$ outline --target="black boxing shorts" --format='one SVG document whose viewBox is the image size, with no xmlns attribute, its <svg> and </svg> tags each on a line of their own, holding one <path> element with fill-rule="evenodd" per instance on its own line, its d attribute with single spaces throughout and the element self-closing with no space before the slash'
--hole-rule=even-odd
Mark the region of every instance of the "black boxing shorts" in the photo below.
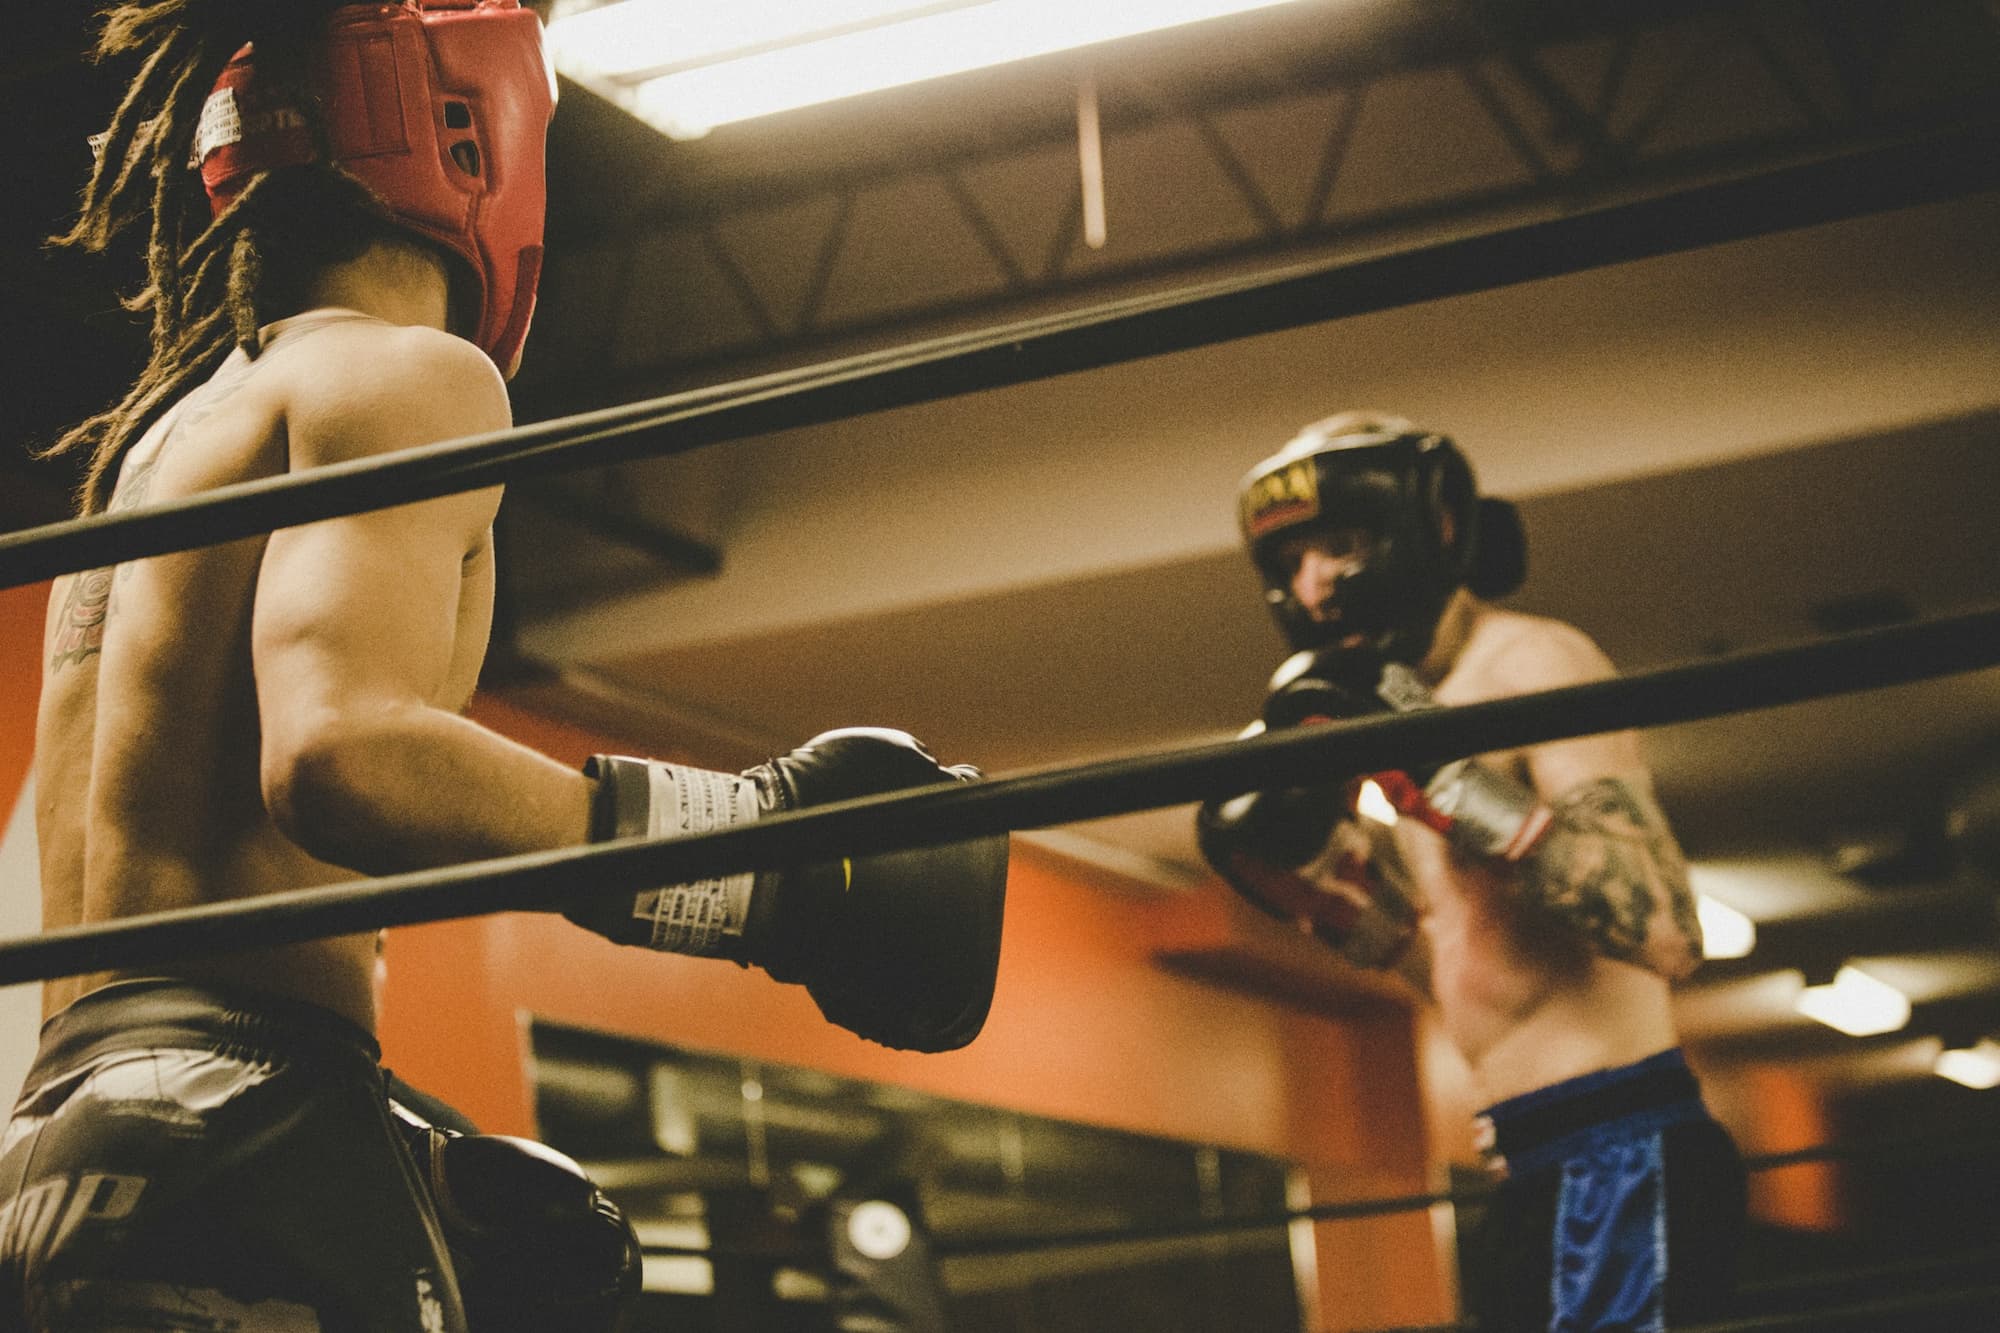
<svg viewBox="0 0 2000 1333">
<path fill-rule="evenodd" d="M 274 1333 L 392 1332 L 464 1333 L 466 1321 L 441 1233 L 423 1185 L 390 1117 L 374 1038 L 328 1010 L 309 1004 L 164 980 L 121 982 L 92 992 L 44 1024 L 38 1056 L 0 1144 L 0 1330 L 253 1329 Z"/>
<path fill-rule="evenodd" d="M 1460 1262 L 1466 1309 L 1481 1330 L 1646 1333 L 1720 1315 L 1732 1290 L 1745 1215 L 1746 1177 L 1736 1146 L 1702 1103 L 1698 1084 L 1677 1048 L 1620 1068 L 1594 1072 L 1498 1103 L 1482 1114 L 1482 1129 L 1490 1128 L 1489 1164 L 1502 1179 L 1480 1217 L 1462 1232 Z"/>
</svg>

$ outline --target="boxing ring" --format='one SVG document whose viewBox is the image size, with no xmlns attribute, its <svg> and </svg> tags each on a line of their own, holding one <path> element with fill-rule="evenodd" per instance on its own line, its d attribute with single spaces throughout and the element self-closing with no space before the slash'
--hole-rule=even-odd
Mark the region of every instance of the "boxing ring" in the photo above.
<svg viewBox="0 0 2000 1333">
<path fill-rule="evenodd" d="M 237 539 L 276 529 L 561 472 L 645 458 L 1453 295 L 2000 187 L 2000 131 L 1984 127 L 1905 147 L 1853 155 L 1357 262 L 1304 265 L 941 339 L 345 464 L 229 486 L 199 496 L 0 535 L 0 587 Z M 558 909 L 571 899 L 831 857 L 900 850 L 1175 805 L 1344 772 L 1402 767 L 1591 734 L 1693 721 L 2000 666 L 2000 608 L 1460 707 L 1392 715 L 840 802 L 671 841 L 626 840 L 366 880 L 61 929 L 0 942 L 0 985 L 373 929 L 509 911 Z M 1427 1194 L 1326 1204 L 1209 1229 L 1382 1215 L 1464 1202 L 1463 1195 Z M 1775 1169 L 1852 1150 L 1829 1148 L 1750 1160 L 1752 1170 Z M 1035 1245 L 1074 1246 L 1134 1238 L 1131 1232 L 1044 1236 Z M 1809 1326 L 1774 1316 L 1709 1326 L 1721 1331 Z"/>
</svg>

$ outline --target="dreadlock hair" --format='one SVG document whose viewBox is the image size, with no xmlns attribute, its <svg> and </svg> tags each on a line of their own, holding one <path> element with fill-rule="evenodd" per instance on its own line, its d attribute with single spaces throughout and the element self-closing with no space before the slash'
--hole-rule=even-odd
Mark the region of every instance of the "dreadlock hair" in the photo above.
<svg viewBox="0 0 2000 1333">
<path fill-rule="evenodd" d="M 92 58 L 98 62 L 144 53 L 143 62 L 104 132 L 91 140 L 98 156 L 73 227 L 50 243 L 99 253 L 136 224 L 146 223 L 146 285 L 123 301 L 128 309 L 151 316 L 150 355 L 144 369 L 119 403 L 78 423 L 40 455 L 88 454 L 77 506 L 85 515 L 105 509 L 125 454 L 186 390 L 217 368 L 236 346 L 257 355 L 260 326 L 302 307 L 316 272 L 331 263 L 353 258 L 383 236 L 400 236 L 359 182 L 323 162 L 259 173 L 221 215 L 213 217 L 204 185 L 189 163 L 201 110 L 221 70 L 244 43 L 255 42 L 259 66 L 303 87 L 306 56 L 332 11 L 350 0 L 129 0 L 107 10 Z M 304 97 L 314 134 L 324 134 Z"/>
</svg>

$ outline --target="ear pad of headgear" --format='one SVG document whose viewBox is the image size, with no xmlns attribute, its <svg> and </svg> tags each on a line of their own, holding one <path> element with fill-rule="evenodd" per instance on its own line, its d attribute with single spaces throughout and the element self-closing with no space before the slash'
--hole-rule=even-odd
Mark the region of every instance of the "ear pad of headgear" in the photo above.
<svg viewBox="0 0 2000 1333">
<path fill-rule="evenodd" d="M 1465 584 L 1477 596 L 1488 599 L 1503 597 L 1518 590 L 1525 580 L 1527 552 L 1524 527 L 1517 507 L 1509 501 L 1486 496 L 1479 500 L 1474 542 Z"/>
</svg>

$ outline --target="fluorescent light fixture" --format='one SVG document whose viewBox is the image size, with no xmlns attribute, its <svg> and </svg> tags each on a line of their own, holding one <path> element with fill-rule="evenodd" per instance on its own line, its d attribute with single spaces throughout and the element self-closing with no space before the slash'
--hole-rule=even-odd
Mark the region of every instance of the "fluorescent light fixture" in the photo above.
<svg viewBox="0 0 2000 1333">
<path fill-rule="evenodd" d="M 988 0 L 920 5 L 879 0 L 841 0 L 823 5 L 767 0 L 744 4 L 716 30 L 697 24 L 688 7 L 665 0 L 627 0 L 553 22 L 548 32 L 558 67 L 616 98 L 642 119 L 674 137 L 696 138 L 718 125 L 1185 24 L 1293 2 L 1286 0 Z"/>
<path fill-rule="evenodd" d="M 1797 1012 L 1852 1036 L 1860 1037 L 1896 1031 L 1908 1024 L 1911 1011 L 1910 1002 L 1902 992 L 1850 965 L 1842 965 L 1831 984 L 1805 987 L 1794 1004 Z"/>
<path fill-rule="evenodd" d="M 655 1255 L 642 1255 L 642 1290 L 649 1292 L 670 1293 L 680 1295 L 712 1295 L 715 1288 L 714 1271 L 710 1261 L 705 1256 Z"/>
<path fill-rule="evenodd" d="M 1398 812 L 1377 783 L 1372 779 L 1364 779 L 1360 785 L 1356 795 L 1356 808 L 1359 815 L 1385 826 L 1394 826 L 1398 820 Z"/>
<path fill-rule="evenodd" d="M 763 0 L 733 0 L 730 4 L 691 3 L 687 0 L 624 0 L 582 9 L 558 5 L 547 28 L 547 39 L 560 67 L 581 77 L 591 74 L 610 79 L 632 79 L 741 57 L 767 48 L 825 38 L 861 26 L 986 2 L 982 0 Z"/>
<path fill-rule="evenodd" d="M 1698 893 L 1696 902 L 1698 919 L 1703 933 L 1703 956 L 1709 959 L 1729 959 L 1745 957 L 1754 950 L 1756 940 L 1755 924 L 1747 915 L 1709 895 Z"/>
<path fill-rule="evenodd" d="M 1937 1075 L 1975 1090 L 1985 1090 L 2000 1086 L 2000 1043 L 1990 1038 L 1984 1038 L 1970 1047 L 1941 1050 L 1932 1067 Z"/>
</svg>

